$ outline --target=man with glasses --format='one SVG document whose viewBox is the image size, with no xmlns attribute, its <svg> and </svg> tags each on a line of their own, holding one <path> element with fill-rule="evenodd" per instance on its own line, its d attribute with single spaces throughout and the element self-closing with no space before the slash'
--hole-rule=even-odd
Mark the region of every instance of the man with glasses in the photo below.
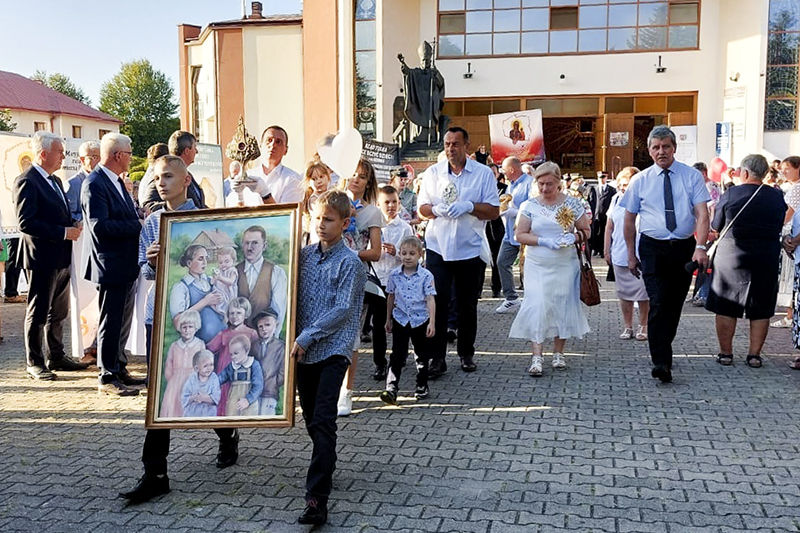
<svg viewBox="0 0 800 533">
<path fill-rule="evenodd" d="M 144 380 L 132 377 L 127 369 L 127 357 L 124 351 L 130 333 L 135 299 L 135 283 L 139 273 L 138 248 L 141 225 L 137 212 L 120 176 L 128 170 L 132 154 L 130 137 L 117 133 L 107 133 L 100 141 L 100 163 L 87 178 L 81 192 L 81 203 L 85 228 L 87 232 L 82 263 L 85 279 L 99 285 L 100 318 L 97 339 L 98 346 L 99 392 L 121 396 L 136 396 L 140 391 L 133 386 L 144 384 Z"/>
<path fill-rule="evenodd" d="M 88 141 L 81 144 L 78 151 L 81 166 L 79 172 L 69 179 L 66 194 L 73 220 L 78 221 L 82 221 L 82 215 L 80 201 L 80 195 L 81 187 L 85 179 L 94 169 L 100 161 L 100 144 L 96 141 Z"/>
</svg>

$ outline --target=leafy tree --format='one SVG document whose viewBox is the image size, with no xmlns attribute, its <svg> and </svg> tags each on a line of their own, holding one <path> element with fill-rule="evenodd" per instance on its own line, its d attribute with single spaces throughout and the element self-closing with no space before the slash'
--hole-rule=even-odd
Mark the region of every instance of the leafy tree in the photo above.
<svg viewBox="0 0 800 533">
<path fill-rule="evenodd" d="M 91 105 L 89 97 L 78 87 L 72 82 L 68 76 L 60 73 L 55 73 L 49 76 L 46 71 L 37 70 L 31 78 L 32 80 L 37 81 L 50 88 L 87 105 Z"/>
<path fill-rule="evenodd" d="M 0 109 L 0 131 L 13 132 L 16 128 L 18 124 L 11 120 L 11 114 L 9 109 Z"/>
<path fill-rule="evenodd" d="M 149 146 L 159 142 L 166 142 L 172 132 L 179 128 L 180 122 L 176 114 L 179 105 L 175 102 L 175 93 L 171 82 L 165 74 L 155 69 L 148 60 L 144 59 L 123 64 L 118 74 L 102 85 L 100 93 L 100 110 L 118 118 L 124 122 L 120 129 L 121 133 L 128 135 L 132 140 L 132 149 L 135 155 L 144 157 Z"/>
</svg>

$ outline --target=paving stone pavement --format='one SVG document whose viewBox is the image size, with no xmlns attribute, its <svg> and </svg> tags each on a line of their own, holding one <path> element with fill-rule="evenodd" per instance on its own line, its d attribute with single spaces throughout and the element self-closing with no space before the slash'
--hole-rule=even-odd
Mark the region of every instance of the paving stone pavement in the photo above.
<svg viewBox="0 0 800 533">
<path fill-rule="evenodd" d="M 385 407 L 378 399 L 368 353 L 358 371 L 353 415 L 339 423 L 339 459 L 326 532 L 423 531 L 497 533 L 548 533 L 561 531 L 699 533 L 800 531 L 799 374 L 786 366 L 794 355 L 788 330 L 771 329 L 762 370 L 745 366 L 746 331 L 737 331 L 735 366 L 724 368 L 715 363 L 716 346 L 711 313 L 686 305 L 678 337 L 673 384 L 663 386 L 651 378 L 646 343 L 617 339 L 621 324 L 612 284 L 604 283 L 602 304 L 587 311 L 592 331 L 583 341 L 567 343 L 567 371 L 551 371 L 548 357 L 543 378 L 528 377 L 529 346 L 506 337 L 513 316 L 493 314 L 499 300 L 487 298 L 479 303 L 478 372 L 464 375 L 451 354 L 449 373 L 431 384 L 431 399 L 420 403 L 413 401 L 413 380 L 407 372 L 403 379 L 400 407 Z M 212 431 L 174 431 L 170 462 L 172 493 L 142 505 L 126 507 L 116 493 L 131 486 L 139 476 L 145 399 L 99 397 L 94 372 L 62 373 L 56 382 L 36 383 L 25 378 L 22 336 L 23 305 L 2 305 L 4 342 L 0 351 L 0 532 L 187 532 L 192 531 L 305 532 L 310 528 L 297 525 L 311 445 L 299 416 L 297 427 L 277 430 L 243 430 L 238 465 L 220 472 L 213 464 L 217 441 Z M 143 358 L 134 358 L 133 373 L 144 371 Z"/>
</svg>

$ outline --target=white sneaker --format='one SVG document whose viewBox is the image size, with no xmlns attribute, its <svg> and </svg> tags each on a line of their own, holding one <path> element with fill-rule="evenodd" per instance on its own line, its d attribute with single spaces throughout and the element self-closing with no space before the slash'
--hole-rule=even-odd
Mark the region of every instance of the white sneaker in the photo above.
<svg viewBox="0 0 800 533">
<path fill-rule="evenodd" d="M 519 298 L 514 300 L 510 300 L 506 299 L 496 308 L 495 312 L 499 314 L 504 314 L 512 311 L 518 307 L 521 302 Z"/>
<path fill-rule="evenodd" d="M 541 355 L 533 355 L 531 360 L 531 364 L 528 370 L 529 375 L 534 377 L 538 377 L 542 375 L 542 369 L 543 359 Z"/>
<path fill-rule="evenodd" d="M 566 364 L 563 353 L 555 352 L 553 354 L 552 367 L 555 369 L 562 370 L 566 368 Z"/>
<path fill-rule="evenodd" d="M 792 320 L 785 316 L 784 317 L 778 320 L 771 323 L 770 324 L 771 327 L 776 328 L 787 328 L 791 327 L 792 323 Z"/>
<path fill-rule="evenodd" d="M 352 412 L 352 390 L 342 388 L 340 394 L 337 406 L 338 408 L 338 416 L 343 417 L 349 416 Z"/>
</svg>

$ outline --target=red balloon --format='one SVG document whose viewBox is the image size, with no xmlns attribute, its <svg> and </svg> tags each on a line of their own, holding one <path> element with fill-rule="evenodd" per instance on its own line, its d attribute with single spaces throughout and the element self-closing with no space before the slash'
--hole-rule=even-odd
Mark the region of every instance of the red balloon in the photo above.
<svg viewBox="0 0 800 533">
<path fill-rule="evenodd" d="M 716 157 L 712 159 L 708 168 L 708 175 L 710 179 L 721 184 L 722 176 L 728 168 L 726 163 L 719 157 Z"/>
</svg>

